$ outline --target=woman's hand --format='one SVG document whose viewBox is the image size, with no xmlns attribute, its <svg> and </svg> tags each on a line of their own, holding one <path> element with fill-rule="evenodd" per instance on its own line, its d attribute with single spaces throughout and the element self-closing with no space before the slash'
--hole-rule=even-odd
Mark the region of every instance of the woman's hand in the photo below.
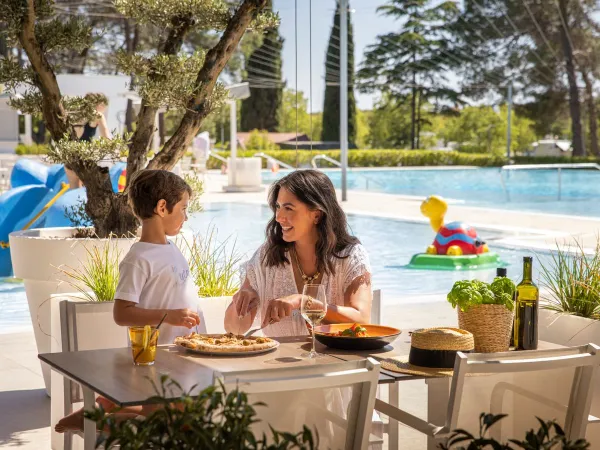
<svg viewBox="0 0 600 450">
<path fill-rule="evenodd" d="M 289 296 L 273 300 L 269 304 L 264 315 L 262 323 L 263 327 L 270 324 L 278 322 L 286 317 L 291 316 L 293 311 L 300 308 L 300 300 L 301 296 L 299 294 L 295 294 Z"/>
<path fill-rule="evenodd" d="M 235 303 L 236 313 L 240 319 L 246 317 L 249 313 L 253 311 L 258 307 L 259 303 L 259 298 L 257 293 L 253 289 L 243 288 L 236 294 Z"/>
</svg>

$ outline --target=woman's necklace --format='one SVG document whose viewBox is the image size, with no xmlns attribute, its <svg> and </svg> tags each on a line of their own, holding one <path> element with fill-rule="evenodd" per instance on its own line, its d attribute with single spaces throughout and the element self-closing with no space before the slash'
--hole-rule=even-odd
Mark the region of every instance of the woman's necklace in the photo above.
<svg viewBox="0 0 600 450">
<path fill-rule="evenodd" d="M 320 276 L 320 272 L 318 270 L 314 275 L 310 276 L 305 275 L 300 265 L 295 248 L 293 248 L 293 253 L 294 257 L 297 267 L 300 272 L 302 278 L 305 285 L 310 283 L 316 280 Z"/>
</svg>

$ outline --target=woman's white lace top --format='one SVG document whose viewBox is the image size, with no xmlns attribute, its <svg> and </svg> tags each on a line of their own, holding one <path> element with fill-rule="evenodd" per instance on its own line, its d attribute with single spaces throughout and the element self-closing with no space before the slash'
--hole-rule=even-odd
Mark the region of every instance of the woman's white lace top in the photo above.
<svg viewBox="0 0 600 450">
<path fill-rule="evenodd" d="M 266 248 L 264 243 L 245 265 L 245 274 L 251 286 L 259 296 L 260 304 L 254 324 L 260 324 L 270 301 L 280 298 L 299 293 L 295 282 L 292 265 L 288 262 L 282 265 L 269 267 L 263 262 Z M 357 244 L 343 251 L 341 255 L 347 258 L 334 258 L 334 264 L 335 270 L 333 274 L 323 276 L 321 283 L 326 286 L 327 303 L 344 306 L 344 294 L 352 282 L 357 278 L 372 273 L 367 252 L 361 244 Z M 268 326 L 263 329 L 264 336 L 295 336 L 308 334 L 305 322 L 298 309 L 291 317 L 287 317 L 279 322 Z M 288 251 L 286 255 L 289 261 L 293 261 Z"/>
</svg>

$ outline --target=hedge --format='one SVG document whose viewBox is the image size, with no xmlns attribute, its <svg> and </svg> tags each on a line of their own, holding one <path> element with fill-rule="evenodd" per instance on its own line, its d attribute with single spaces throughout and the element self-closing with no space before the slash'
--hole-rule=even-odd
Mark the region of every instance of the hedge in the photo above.
<svg viewBox="0 0 600 450">
<path fill-rule="evenodd" d="M 18 144 L 15 149 L 15 153 L 18 155 L 44 155 L 48 153 L 48 146 L 44 144 L 31 144 L 33 145 Z"/>
<path fill-rule="evenodd" d="M 599 163 L 600 161 L 598 158 L 591 156 L 583 157 L 555 156 L 542 156 L 538 157 L 530 156 L 516 156 L 512 158 L 515 164 L 557 164 L 588 163 Z"/>
<path fill-rule="evenodd" d="M 487 154 L 470 154 L 453 151 L 406 150 L 348 150 L 348 163 L 350 167 L 386 167 L 409 166 L 467 166 L 496 167 L 506 164 L 506 159 L 502 156 Z M 281 150 L 279 151 L 268 151 L 264 153 L 293 166 L 308 167 L 313 157 L 322 154 L 339 161 L 340 157 L 340 150 L 323 151 L 293 150 Z M 216 169 L 221 167 L 222 162 L 214 158 L 208 158 L 207 165 L 209 169 Z M 238 151 L 238 157 L 252 157 L 257 151 Z M 318 167 L 336 167 L 324 160 L 319 160 Z M 215 152 L 221 156 L 228 157 L 230 152 Z M 263 160 L 263 167 L 266 167 L 266 160 Z"/>
</svg>

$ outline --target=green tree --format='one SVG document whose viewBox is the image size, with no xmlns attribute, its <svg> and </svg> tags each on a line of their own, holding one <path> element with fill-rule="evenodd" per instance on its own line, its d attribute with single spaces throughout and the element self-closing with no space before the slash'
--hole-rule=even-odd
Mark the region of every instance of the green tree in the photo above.
<svg viewBox="0 0 600 450">
<path fill-rule="evenodd" d="M 340 138 L 340 19 L 340 5 L 338 0 L 336 7 L 333 26 L 331 30 L 325 65 L 325 79 L 326 83 L 324 99 L 321 140 L 339 142 Z M 348 73 L 348 140 L 349 146 L 353 147 L 356 141 L 356 104 L 354 92 L 354 53 L 353 30 L 349 13 L 348 16 L 347 26 L 348 46 L 348 63 L 347 67 Z"/>
<path fill-rule="evenodd" d="M 246 67 L 247 79 L 250 84 L 250 97 L 242 101 L 241 110 L 241 131 L 247 131 L 258 129 L 273 132 L 277 131 L 279 126 L 279 109 L 281 104 L 284 84 L 282 80 L 282 61 L 281 54 L 284 40 L 279 34 L 278 29 L 274 28 L 267 31 L 263 38 L 263 44 L 252 53 L 247 62 Z M 268 10 L 273 9 L 269 0 Z"/>
<path fill-rule="evenodd" d="M 133 19 L 139 25 L 152 27 L 160 36 L 160 44 L 153 53 L 120 51 L 116 56 L 119 71 L 134 76 L 135 88 L 142 100 L 134 132 L 128 144 L 127 169 L 128 180 L 144 167 L 151 169 L 171 169 L 183 155 L 207 116 L 221 104 L 227 94 L 224 87 L 216 81 L 248 28 L 260 30 L 277 25 L 278 19 L 271 13 L 260 13 L 268 0 L 244 0 L 235 6 L 224 0 L 182 2 L 178 0 L 114 0 L 114 6 L 124 17 Z M 51 60 L 55 52 L 72 49 L 80 52 L 91 46 L 91 28 L 78 15 L 65 19 L 56 17 L 52 0 L 5 0 L 0 11 L 0 22 L 4 22 L 10 39 L 19 43 L 29 61 L 23 68 L 15 58 L 0 58 L 0 80 L 13 95 L 23 84 L 29 88 L 21 98 L 12 97 L 11 105 L 26 113 L 42 112 L 47 127 L 55 143 L 49 152 L 49 158 L 70 167 L 83 182 L 87 191 L 86 211 L 98 236 L 127 235 L 137 230 L 138 223 L 127 201 L 127 193 L 114 193 L 108 171 L 98 165 L 99 160 L 119 158 L 126 144 L 122 139 L 101 139 L 90 142 L 78 141 L 74 126 L 77 122 L 95 119 L 96 115 L 93 102 L 82 98 L 67 98 L 62 95 L 56 79 L 56 69 Z M 162 107 L 185 110 L 176 130 L 159 152 L 148 161 L 148 149 L 154 134 L 156 113 Z M 218 41 L 208 52 L 197 48 L 193 54 L 185 53 L 182 47 L 186 36 L 194 29 L 221 30 Z"/>
<path fill-rule="evenodd" d="M 368 47 L 363 64 L 358 73 L 360 91 L 369 93 L 377 91 L 387 93 L 398 101 L 402 99 L 410 101 L 410 138 L 407 145 L 411 148 L 419 148 L 420 127 L 422 123 L 420 115 L 422 105 L 428 102 L 442 100 L 454 103 L 461 102 L 459 93 L 450 87 L 446 74 L 461 65 L 461 60 L 446 57 L 450 31 L 447 26 L 459 13 L 457 5 L 454 1 L 435 2 L 431 0 L 390 0 L 388 4 L 377 9 L 385 15 L 394 17 L 403 23 L 400 31 L 378 36 L 376 43 Z"/>
<path fill-rule="evenodd" d="M 369 122 L 369 130 L 366 141 L 371 148 L 406 148 L 410 147 L 411 139 L 411 109 L 409 103 L 397 99 L 389 95 L 385 95 L 383 99 L 378 102 L 370 113 Z"/>
</svg>

